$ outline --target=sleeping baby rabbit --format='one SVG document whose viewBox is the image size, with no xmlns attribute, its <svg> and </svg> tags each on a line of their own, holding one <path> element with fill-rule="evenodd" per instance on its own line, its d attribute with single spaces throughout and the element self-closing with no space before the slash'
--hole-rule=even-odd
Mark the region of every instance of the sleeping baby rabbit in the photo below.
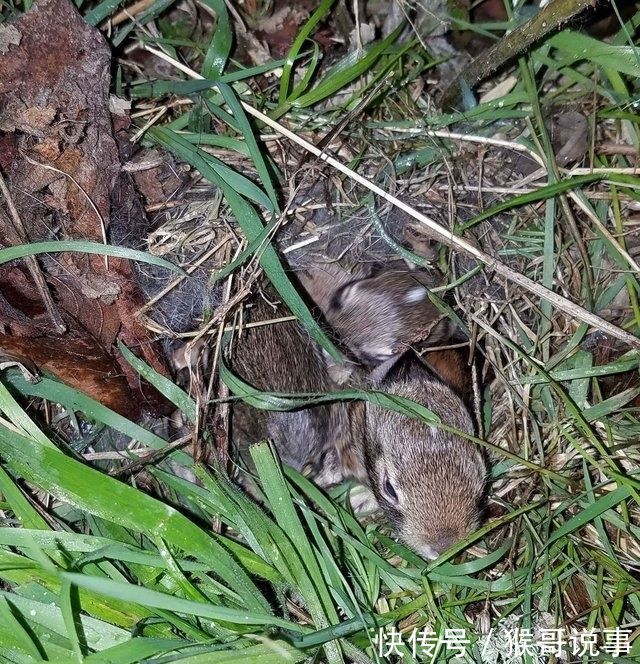
<svg viewBox="0 0 640 664">
<path fill-rule="evenodd" d="M 243 380 L 261 391 L 291 394 L 332 392 L 336 387 L 330 376 L 326 361 L 320 348 L 308 335 L 302 326 L 295 321 L 271 322 L 267 321 L 290 316 L 289 312 L 282 304 L 270 305 L 264 294 L 259 294 L 245 310 L 245 323 L 262 322 L 259 326 L 245 328 L 236 340 L 230 366 Z M 335 403 L 282 412 L 261 410 L 238 401 L 232 409 L 232 436 L 234 443 L 247 462 L 249 457 L 243 454 L 250 444 L 268 439 L 272 441 L 284 462 L 300 471 L 305 469 L 313 474 L 328 450 L 344 445 L 342 438 L 350 436 L 347 404 Z M 278 301 L 272 290 L 266 290 L 270 301 Z"/>
</svg>

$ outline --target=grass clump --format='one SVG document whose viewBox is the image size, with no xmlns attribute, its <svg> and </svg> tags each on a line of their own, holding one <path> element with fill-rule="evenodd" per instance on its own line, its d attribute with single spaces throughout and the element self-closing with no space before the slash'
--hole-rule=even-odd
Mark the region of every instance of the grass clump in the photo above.
<svg viewBox="0 0 640 664">
<path fill-rule="evenodd" d="M 439 246 L 434 257 L 449 279 L 439 293 L 486 359 L 479 415 L 492 460 L 488 521 L 459 548 L 428 564 L 391 537 L 383 525 L 357 522 L 339 494 L 329 498 L 301 475 L 281 466 L 265 442 L 252 449 L 265 504 L 259 508 L 215 466 L 197 463 L 179 447 L 47 376 L 32 385 L 16 367 L 3 368 L 0 377 L 0 656 L 7 661 L 167 662 L 404 661 L 450 661 L 462 642 L 466 661 L 503 662 L 553 658 L 550 635 L 562 630 L 569 661 L 634 661 L 640 653 L 640 556 L 637 350 L 618 344 L 571 309 L 531 294 L 524 284 L 507 280 L 461 254 Z M 465 109 L 437 113 L 423 81 L 437 63 L 418 38 L 401 27 L 327 65 L 313 36 L 338 3 L 320 2 L 300 28 L 286 57 L 245 68 L 233 58 L 238 25 L 222 0 L 198 2 L 198 25 L 185 37 L 167 17 L 176 3 L 158 0 L 104 32 L 117 54 L 114 92 L 132 98 L 143 140 L 173 153 L 221 193 L 220 220 L 234 229 L 233 267 L 217 275 L 235 294 L 253 282 L 259 264 L 291 310 L 330 353 L 334 350 L 288 277 L 282 256 L 271 241 L 275 228 L 296 215 L 295 193 L 319 177 L 317 162 L 299 175 L 309 156 L 299 147 L 276 138 L 249 111 L 254 109 L 347 162 L 350 169 L 414 206 L 456 236 L 478 241 L 487 255 L 636 337 L 639 330 L 637 240 L 640 61 L 637 40 L 640 13 L 627 18 L 605 42 L 567 27 L 530 48 L 510 69 L 467 96 Z M 356 261 L 368 257 L 395 232 L 387 203 L 330 168 L 321 173 L 331 184 L 336 223 L 299 236 L 283 254 L 294 263 L 297 242 L 325 248 L 324 236 Z M 130 441 L 124 464 L 137 463 L 159 449 L 165 463 L 145 463 L 146 485 L 139 488 L 134 472 L 118 478 L 90 467 L 42 414 L 45 401 L 71 430 L 88 421 L 94 431 L 109 429 Z M 193 429 L 203 424 L 201 404 L 219 405 L 204 388 L 193 398 L 128 355 L 130 362 L 173 402 Z M 125 53 L 152 48 L 175 66 L 163 81 L 129 66 Z M 118 14 L 120 2 L 76 2 L 89 24 L 101 25 Z M 559 140 L 557 115 L 580 112 L 588 129 Z M 593 633 L 598 654 L 581 653 L 569 636 Z M 514 633 L 544 645 L 537 653 L 514 650 Z M 220 341 L 226 318 L 215 316 L 205 332 Z M 564 162 L 558 157 L 572 140 L 583 144 L 582 152 Z M 510 7 L 503 29 L 516 27 L 521 6 Z M 429 630 L 441 637 L 428 656 Z M 353 242 L 362 227 L 369 244 Z M 387 641 L 375 642 L 382 627 Z"/>
</svg>

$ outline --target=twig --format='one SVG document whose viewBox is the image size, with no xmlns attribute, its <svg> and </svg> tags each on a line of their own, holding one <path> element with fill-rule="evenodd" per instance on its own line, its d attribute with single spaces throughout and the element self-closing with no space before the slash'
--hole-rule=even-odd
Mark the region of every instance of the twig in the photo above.
<svg viewBox="0 0 640 664">
<path fill-rule="evenodd" d="M 39 264 L 34 256 L 27 256 L 25 260 L 30 273 L 41 296 L 48 314 L 51 320 L 58 332 L 63 333 L 67 330 L 67 326 L 62 319 L 53 300 L 47 284 Z M 4 197 L 11 216 L 12 222 L 9 222 L 5 230 L 9 236 L 8 240 L 17 244 L 27 243 L 29 239 L 20 216 L 14 203 L 10 192 L 2 175 L 0 173 L 0 190 Z"/>
<path fill-rule="evenodd" d="M 556 30 L 571 19 L 596 4 L 596 0 L 552 0 L 533 17 L 505 36 L 493 46 L 472 61 L 458 76 L 450 86 L 442 99 L 442 105 L 444 109 L 452 108 L 456 103 L 461 92 L 461 84 L 463 80 L 471 89 L 495 72 L 507 62 L 525 51 L 533 44 L 537 42 L 550 33 Z"/>
<path fill-rule="evenodd" d="M 139 451 L 131 450 L 131 453 L 135 454 L 141 458 L 120 468 L 112 470 L 109 475 L 116 477 L 127 477 L 149 465 L 160 461 L 165 458 L 175 450 L 188 444 L 191 440 L 191 435 L 186 435 L 158 450 L 151 450 L 147 448 Z"/>
<path fill-rule="evenodd" d="M 230 430 L 230 412 L 228 400 L 230 393 L 228 385 L 221 379 L 218 383 L 218 393 L 219 405 L 214 430 L 217 459 L 224 469 L 228 471 L 229 459 L 229 443 L 228 434 Z M 211 402 L 211 395 L 214 383 L 214 377 L 218 376 L 217 366 L 223 349 L 224 327 L 224 316 L 220 322 L 215 344 L 211 371 L 205 399 L 205 409 L 200 419 L 203 424 Z M 227 313 L 231 296 L 235 273 L 231 272 L 226 280 L 223 296 L 222 306 L 226 308 Z M 237 249 L 232 260 L 236 260 L 241 252 L 241 244 Z M 227 249 L 226 263 L 230 258 L 229 246 Z"/>
<path fill-rule="evenodd" d="M 153 4 L 155 0 L 138 0 L 128 7 L 122 10 L 112 18 L 104 23 L 106 24 L 114 27 L 131 19 L 144 11 Z"/>
<path fill-rule="evenodd" d="M 387 192 L 361 175 L 352 170 L 339 161 L 245 102 L 240 101 L 245 111 L 282 135 L 311 153 L 334 168 L 394 205 L 427 227 L 435 238 L 454 250 L 460 251 L 479 261 L 495 272 L 539 297 L 548 301 L 568 316 L 590 325 L 640 350 L 640 339 L 536 282 L 506 265 L 461 237 L 454 235 L 451 231 Z M 145 48 L 195 79 L 204 79 L 201 75 L 162 52 L 146 45 Z"/>
</svg>

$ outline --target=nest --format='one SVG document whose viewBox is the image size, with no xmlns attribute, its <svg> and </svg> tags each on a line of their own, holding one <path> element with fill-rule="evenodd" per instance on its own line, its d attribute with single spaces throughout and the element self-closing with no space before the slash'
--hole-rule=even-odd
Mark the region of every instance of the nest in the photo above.
<svg viewBox="0 0 640 664">
<path fill-rule="evenodd" d="M 486 268 L 479 268 L 476 261 L 437 244 L 423 225 L 326 166 L 306 160 L 293 146 L 267 144 L 290 184 L 281 194 L 288 201 L 273 237 L 285 264 L 293 272 L 314 264 L 337 261 L 351 271 L 368 264 L 383 265 L 412 259 L 441 282 L 436 292 L 450 303 L 472 342 L 472 353 L 482 357 L 484 402 L 480 416 L 488 443 L 552 471 L 562 469 L 566 481 L 580 480 L 582 457 L 593 452 L 593 442 L 578 446 L 571 444 L 577 434 L 572 404 L 577 397 L 560 382 L 547 382 L 537 369 L 542 365 L 552 369 L 574 337 L 578 339 L 574 352 L 586 355 L 594 346 L 594 337 L 578 336 L 579 322 Z M 359 154 L 359 173 L 454 232 L 481 213 L 514 196 L 530 193 L 546 182 L 547 174 L 525 150 L 510 149 L 507 144 L 528 132 L 525 126 L 510 126 L 509 133 L 497 138 L 446 141 L 425 130 L 411 133 L 360 125 L 328 146 L 335 155 Z M 206 256 L 186 280 L 156 304 L 150 314 L 171 333 L 212 331 L 211 320 L 231 321 L 231 300 L 239 305 L 255 286 L 259 269 L 255 256 L 246 261 L 232 276 L 211 286 L 211 276 L 247 246 L 232 214 L 220 200 L 218 191 L 201 185 L 189 191 L 185 204 L 162 214 L 164 219 L 149 238 L 149 247 L 167 257 L 166 247 L 186 270 L 197 263 L 196 257 Z M 551 246 L 551 238 L 545 236 L 545 202 L 539 201 L 507 211 L 467 228 L 463 234 L 492 257 L 538 282 L 552 280 L 554 289 L 612 322 L 622 325 L 630 307 L 627 290 L 618 288 L 615 297 L 607 298 L 621 277 L 607 258 L 595 266 L 588 254 L 593 237 L 593 214 L 574 196 L 561 200 L 573 224 L 553 226 L 552 263 L 545 265 L 545 247 Z M 630 473 L 639 469 L 640 454 L 637 447 L 622 444 L 636 427 L 622 412 L 607 423 L 608 446 L 616 448 L 614 459 Z M 539 491 L 538 478 L 514 463 L 507 478 L 494 487 L 497 509 L 502 499 L 515 503 Z M 584 386 L 578 405 L 582 407 L 617 393 L 632 406 L 636 389 L 614 381 Z M 607 358 L 595 354 L 596 364 L 624 354 L 625 345 L 606 337 Z M 627 251 L 634 257 L 639 244 L 635 224 L 625 237 Z M 595 183 L 586 193 L 591 201 L 601 200 L 607 193 Z M 252 164 L 236 157 L 234 167 L 252 176 Z M 596 421 L 587 423 L 598 441 L 604 426 Z M 614 127 L 603 126 L 600 132 L 614 131 Z M 497 463 L 500 453 L 491 453 Z"/>
</svg>

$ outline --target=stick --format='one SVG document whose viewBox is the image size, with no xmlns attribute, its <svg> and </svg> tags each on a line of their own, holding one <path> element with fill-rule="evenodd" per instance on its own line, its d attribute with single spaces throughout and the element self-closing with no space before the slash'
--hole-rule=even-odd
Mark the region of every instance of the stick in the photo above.
<svg viewBox="0 0 640 664">
<path fill-rule="evenodd" d="M 39 264 L 34 256 L 29 256 L 24 259 L 28 269 L 42 298 L 46 310 L 54 326 L 59 333 L 64 333 L 67 328 L 53 300 L 47 284 Z M 16 244 L 23 244 L 28 242 L 28 236 L 9 190 L 2 175 L 0 173 L 0 191 L 4 197 L 11 216 L 12 222 L 9 222 L 5 230 L 10 237 L 8 239 Z"/>
</svg>

